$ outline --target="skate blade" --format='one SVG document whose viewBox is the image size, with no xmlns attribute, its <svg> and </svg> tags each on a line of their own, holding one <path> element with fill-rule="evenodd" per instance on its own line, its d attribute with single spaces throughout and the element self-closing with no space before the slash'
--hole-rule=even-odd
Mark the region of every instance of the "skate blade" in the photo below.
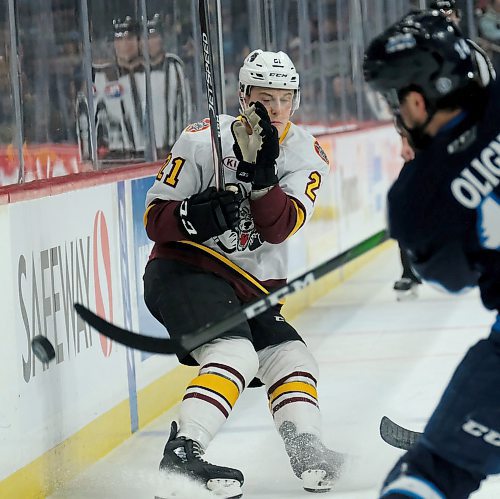
<svg viewBox="0 0 500 499">
<path fill-rule="evenodd" d="M 303 487 L 305 491 L 315 493 L 320 493 L 329 492 L 333 488 L 335 480 L 325 478 L 326 474 L 325 470 L 308 470 L 302 473 L 301 478 L 303 483 Z"/>
<path fill-rule="evenodd" d="M 206 487 L 217 496 L 219 496 L 225 499 L 236 499 L 242 497 L 241 483 L 237 480 L 227 479 L 211 479 L 206 482 Z"/>
</svg>

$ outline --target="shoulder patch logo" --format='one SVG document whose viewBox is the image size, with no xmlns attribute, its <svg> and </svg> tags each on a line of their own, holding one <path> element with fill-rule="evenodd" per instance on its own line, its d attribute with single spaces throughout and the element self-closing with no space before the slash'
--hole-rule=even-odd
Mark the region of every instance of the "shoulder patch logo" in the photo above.
<svg viewBox="0 0 500 499">
<path fill-rule="evenodd" d="M 329 161 L 327 156 L 325 152 L 317 140 L 315 140 L 314 145 L 315 150 L 319 157 L 328 165 L 329 165 Z"/>
<path fill-rule="evenodd" d="M 210 120 L 208 117 L 203 119 L 203 120 L 199 122 L 193 123 L 187 126 L 185 130 L 186 132 L 190 132 L 192 133 L 202 131 L 208 129 L 210 126 Z"/>
</svg>

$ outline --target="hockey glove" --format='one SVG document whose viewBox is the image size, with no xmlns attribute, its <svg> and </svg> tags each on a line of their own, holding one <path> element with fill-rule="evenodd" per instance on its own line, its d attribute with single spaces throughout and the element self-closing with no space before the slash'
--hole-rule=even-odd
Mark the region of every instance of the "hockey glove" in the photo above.
<svg viewBox="0 0 500 499">
<path fill-rule="evenodd" d="M 219 191 L 214 187 L 210 187 L 200 193 L 192 195 L 184 200 L 177 209 L 176 213 L 179 218 L 182 231 L 192 240 L 200 243 L 212 237 L 220 235 L 226 231 L 235 228 L 239 221 L 239 193 L 229 190 Z"/>
<path fill-rule="evenodd" d="M 253 190 L 259 190 L 274 186 L 278 181 L 276 170 L 276 160 L 279 155 L 279 142 L 278 131 L 272 124 L 266 109 L 261 102 L 253 103 L 243 112 L 241 120 L 236 120 L 231 126 L 234 142 L 233 150 L 239 162 L 237 170 L 237 179 L 246 182 L 251 182 Z"/>
</svg>

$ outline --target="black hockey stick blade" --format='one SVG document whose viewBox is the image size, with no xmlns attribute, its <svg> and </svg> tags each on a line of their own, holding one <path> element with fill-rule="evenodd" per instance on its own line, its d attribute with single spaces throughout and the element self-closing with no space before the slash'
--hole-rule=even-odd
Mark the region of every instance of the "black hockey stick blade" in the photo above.
<svg viewBox="0 0 500 499">
<path fill-rule="evenodd" d="M 79 316 L 92 327 L 100 333 L 109 338 L 115 341 L 131 348 L 152 353 L 171 354 L 178 354 L 182 355 L 187 353 L 177 342 L 171 339 L 161 338 L 136 333 L 122 328 L 103 319 L 81 304 L 75 302 L 74 307 Z"/>
<path fill-rule="evenodd" d="M 394 447 L 405 450 L 409 450 L 418 440 L 422 434 L 422 433 L 410 430 L 399 425 L 386 416 L 383 416 L 380 423 L 380 436 L 385 442 Z"/>
<path fill-rule="evenodd" d="M 80 317 L 100 333 L 119 343 L 123 344 L 132 348 L 153 353 L 168 354 L 184 354 L 214 339 L 235 326 L 247 320 L 252 319 L 278 303 L 287 296 L 308 286 L 320 278 L 370 250 L 388 238 L 387 232 L 384 230 L 377 233 L 338 255 L 328 260 L 305 273 L 291 280 L 285 285 L 257 300 L 243 306 L 237 311 L 218 322 L 206 324 L 198 329 L 181 337 L 178 341 L 168 338 L 157 338 L 150 335 L 144 335 L 132 332 L 117 326 L 100 317 L 81 304 L 75 304 L 75 309 Z"/>
</svg>

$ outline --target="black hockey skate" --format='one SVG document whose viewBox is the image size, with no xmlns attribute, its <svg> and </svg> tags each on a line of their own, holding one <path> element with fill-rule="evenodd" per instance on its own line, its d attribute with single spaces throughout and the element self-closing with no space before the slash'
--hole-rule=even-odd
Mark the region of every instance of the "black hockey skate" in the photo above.
<svg viewBox="0 0 500 499">
<path fill-rule="evenodd" d="M 171 426 L 171 430 L 169 438 L 165 446 L 163 457 L 159 465 L 160 471 L 173 472 L 184 475 L 204 484 L 207 488 L 216 494 L 227 499 L 232 499 L 242 497 L 241 485 L 242 487 L 244 480 L 243 474 L 239 470 L 231 468 L 214 465 L 205 461 L 200 457 L 203 453 L 199 443 L 185 437 L 177 437 L 178 430 L 177 423 L 174 421 Z"/>
<path fill-rule="evenodd" d="M 336 481 L 339 479 L 345 459 L 343 455 L 327 448 L 324 445 L 317 436 L 311 434 L 305 433 L 298 434 L 295 426 L 292 422 L 285 421 L 280 427 L 279 431 L 284 441 L 286 451 L 290 459 L 291 466 L 296 476 L 302 480 L 303 488 L 309 492 L 326 492 L 330 491 Z"/>
<path fill-rule="evenodd" d="M 407 277 L 403 277 L 394 283 L 393 289 L 396 291 L 397 297 L 397 301 L 416 298 L 418 295 L 417 288 L 421 283 L 418 281 Z"/>
</svg>

